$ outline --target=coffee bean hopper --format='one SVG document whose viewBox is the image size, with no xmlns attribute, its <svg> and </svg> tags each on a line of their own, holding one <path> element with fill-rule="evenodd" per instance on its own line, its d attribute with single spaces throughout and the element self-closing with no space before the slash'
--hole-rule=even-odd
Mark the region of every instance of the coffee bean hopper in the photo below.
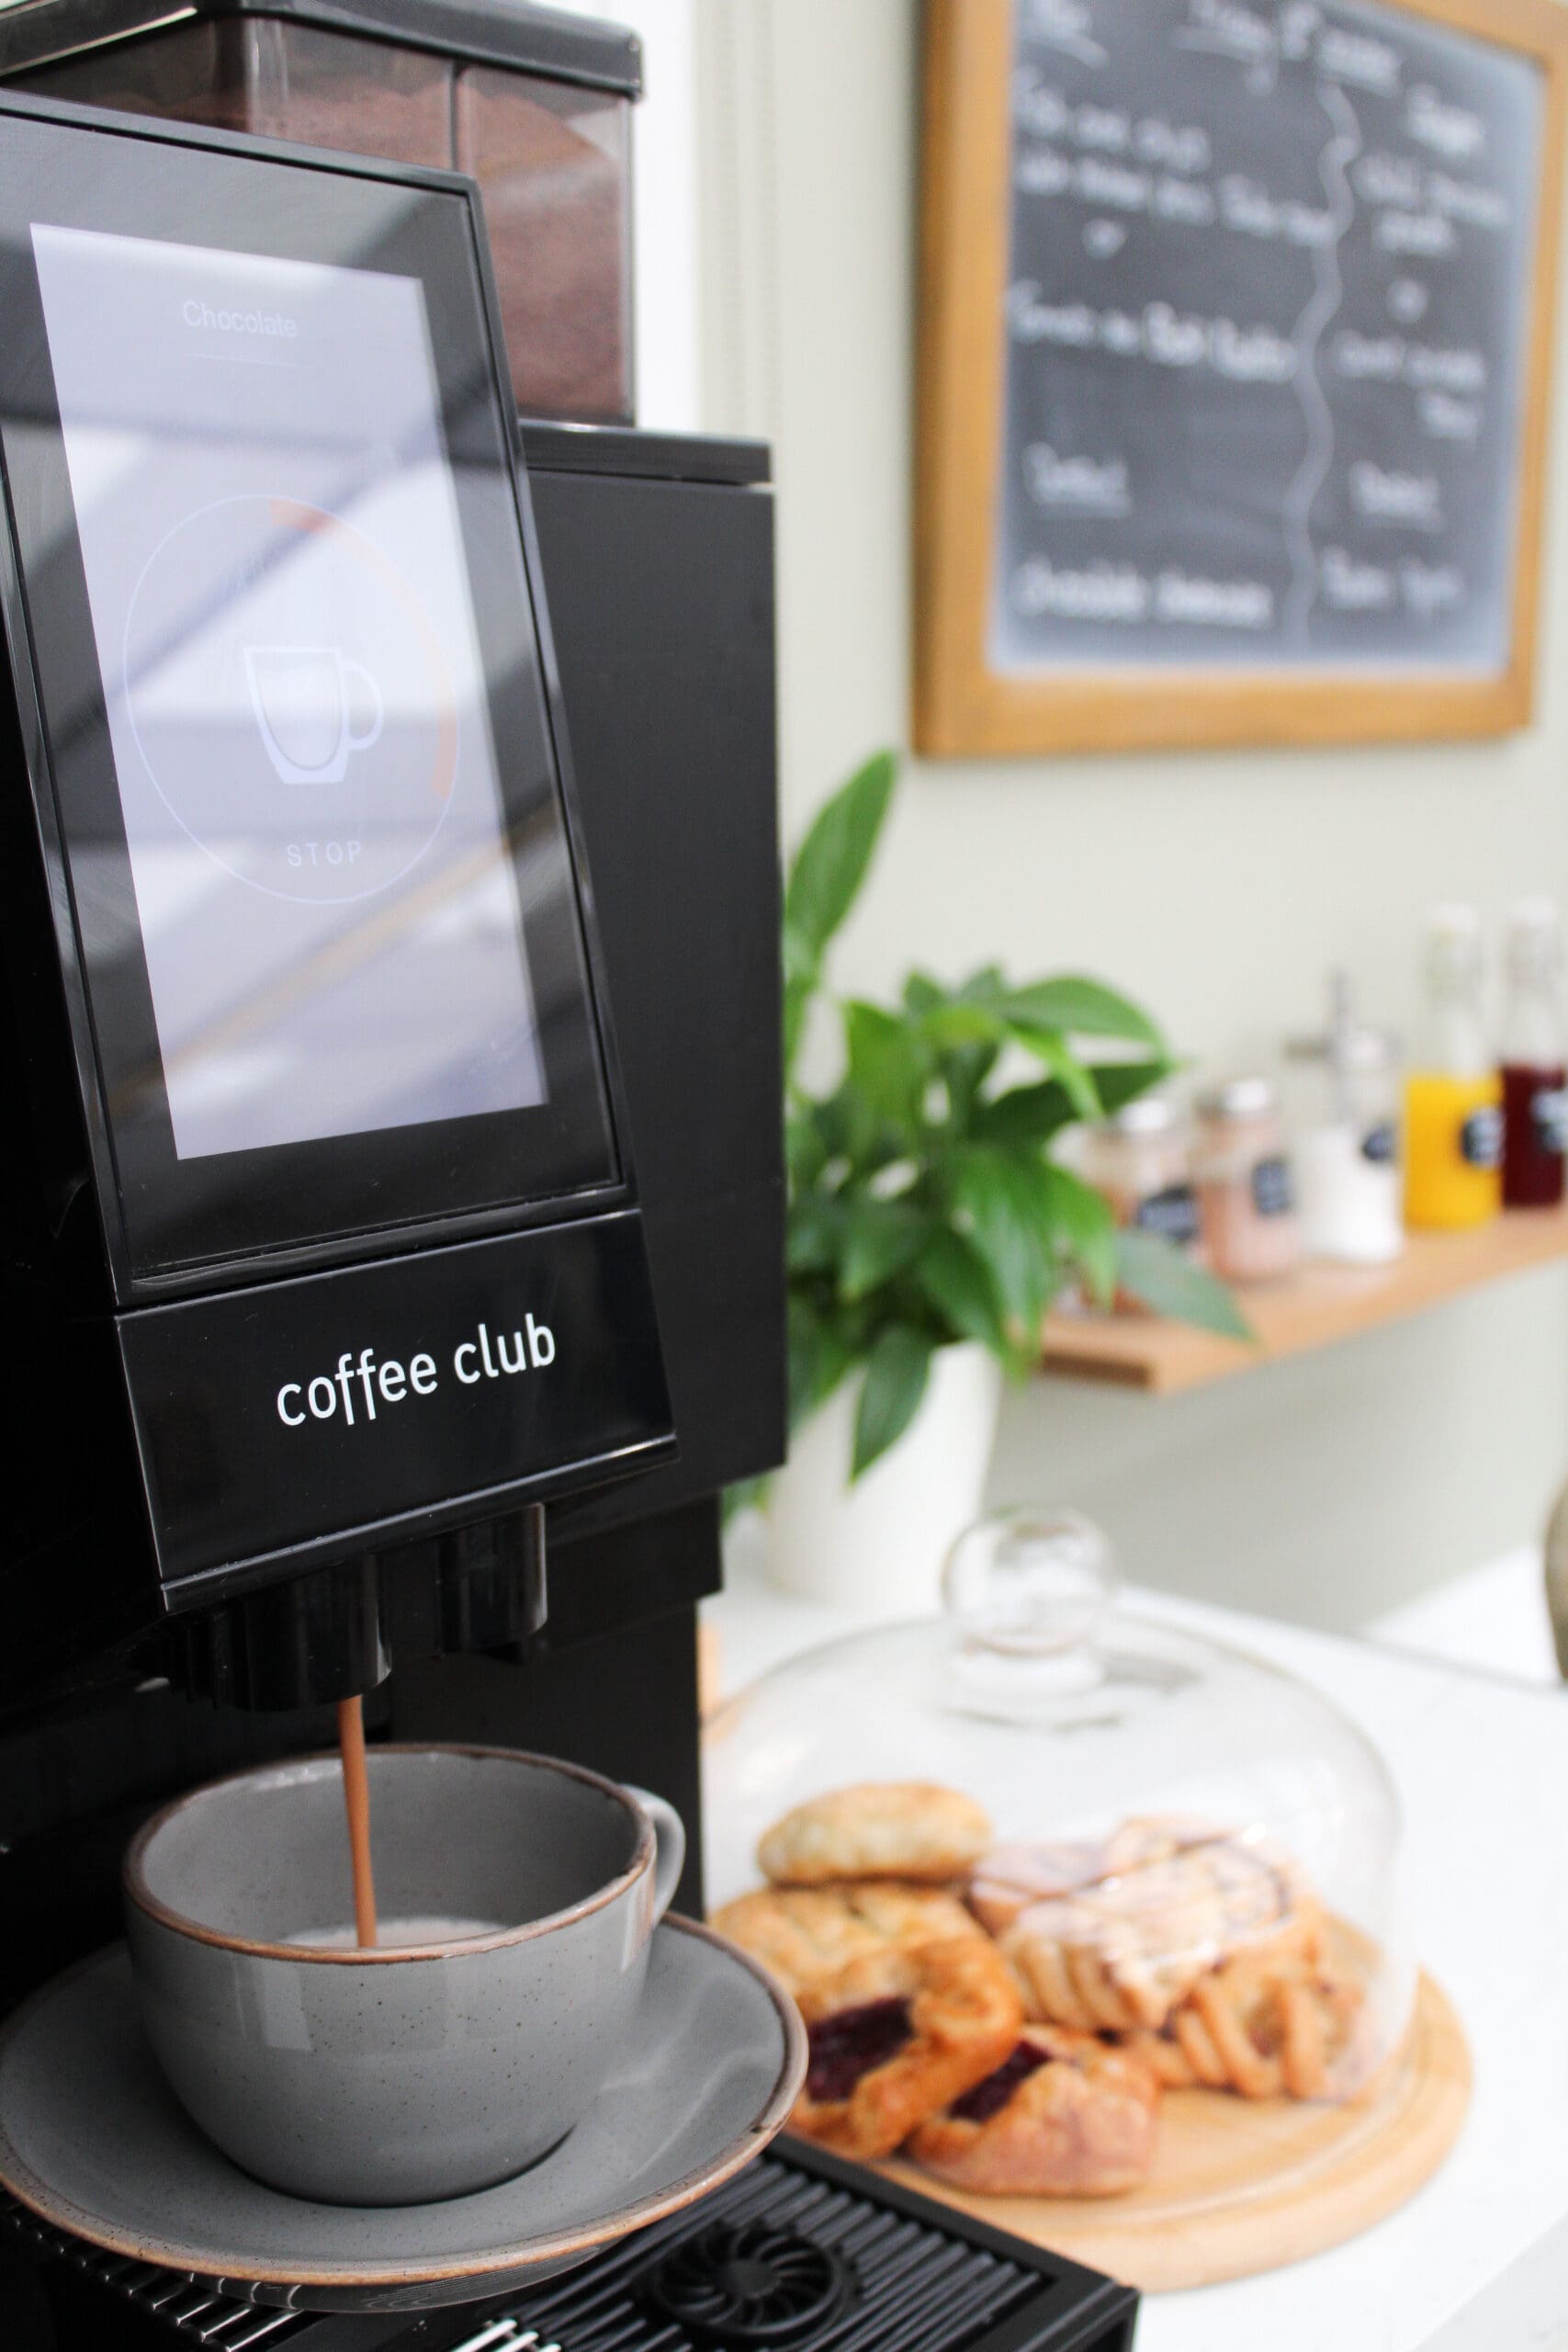
<svg viewBox="0 0 1568 2352">
<path fill-rule="evenodd" d="M 335 1702 L 362 1693 L 370 1739 L 488 1743 L 559 1755 L 699 1810 L 694 1604 L 719 1583 L 719 1490 L 778 1461 L 784 1444 L 771 524 L 764 450 L 557 423 L 519 425 L 479 188 L 445 167 L 264 141 L 187 119 L 234 109 L 168 62 L 172 23 L 218 39 L 345 35 L 388 80 L 513 71 L 519 37 L 560 89 L 636 94 L 635 43 L 531 9 L 423 5 L 116 10 L 44 0 L 5 28 L 0 69 L 85 103 L 0 88 L 0 599 L 4 618 L 4 1015 L 14 1097 L 4 1134 L 6 1323 L 13 1366 L 0 1701 L 0 2342 L 26 2350 L 144 2344 L 589 2347 L 1124 2346 L 1132 2296 L 787 2142 L 767 2154 L 784 2078 L 705 1990 L 720 1946 L 689 1925 L 657 1930 L 655 2055 L 671 2079 L 642 2098 L 645 2171 L 584 2188 L 536 2262 L 477 2261 L 464 2198 L 441 2206 L 434 2260 L 412 2210 L 298 2209 L 333 2259 L 257 2256 L 249 2198 L 286 2249 L 292 2204 L 182 2141 L 161 2192 L 169 2114 L 116 1973 L 121 1854 L 137 1826 L 176 1793 L 237 1768 L 331 1745 Z M 64 1982 L 75 2018 L 17 2092 L 17 2060 Z M 743 2119 L 671 2172 L 693 2110 L 728 2095 Z M 704 1906 L 694 1838 L 679 1908 Z M 553 2155 L 524 2181 L 547 2202 Z"/>
</svg>

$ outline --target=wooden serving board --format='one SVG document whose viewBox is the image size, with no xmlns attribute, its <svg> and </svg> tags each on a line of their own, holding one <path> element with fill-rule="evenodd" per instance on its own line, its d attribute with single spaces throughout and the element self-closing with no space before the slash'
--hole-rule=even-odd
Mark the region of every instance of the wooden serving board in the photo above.
<svg viewBox="0 0 1568 2352">
<path fill-rule="evenodd" d="M 952 2189 L 917 2167 L 896 2161 L 880 2167 L 888 2177 L 1037 2245 L 1089 2265 L 1146 2292 L 1192 2288 L 1254 2274 L 1325 2250 L 1367 2229 L 1407 2201 L 1438 2167 L 1458 2136 L 1471 2098 L 1471 2065 L 1462 2029 L 1444 1993 L 1423 1973 L 1405 2044 L 1359 2099 L 1344 2106 L 1257 2100 L 1201 2089 L 1168 2092 L 1163 2102 L 1155 2165 L 1146 2183 L 1121 2197 L 1094 2199 L 984 2198 Z"/>
</svg>

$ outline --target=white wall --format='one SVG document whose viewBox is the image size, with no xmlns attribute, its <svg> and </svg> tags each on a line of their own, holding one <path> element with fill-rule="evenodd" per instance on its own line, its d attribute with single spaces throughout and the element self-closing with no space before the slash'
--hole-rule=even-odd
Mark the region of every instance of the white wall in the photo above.
<svg viewBox="0 0 1568 2352">
<path fill-rule="evenodd" d="M 1470 896 L 1494 924 L 1512 895 L 1544 888 L 1568 900 L 1568 682 L 1560 661 L 1568 515 L 1568 363 L 1562 367 L 1539 718 L 1530 732 L 1493 745 L 912 765 L 880 867 L 842 944 L 840 978 L 857 989 L 890 989 L 914 958 L 950 972 L 998 955 L 1021 975 L 1063 966 L 1098 970 L 1147 1000 L 1184 1049 L 1217 1063 L 1254 1060 L 1319 1013 L 1326 965 L 1346 960 L 1371 1012 L 1407 1024 L 1415 1013 L 1414 953 L 1423 910 L 1436 897 Z M 785 835 L 796 838 L 816 802 L 874 745 L 907 742 L 917 20 L 916 0 L 694 0 L 701 153 L 705 424 L 774 440 L 779 498 L 781 715 Z M 993 1482 L 997 1495 L 1076 1500 L 1105 1521 L 1141 1577 L 1348 1624 L 1533 1533 L 1568 1466 L 1568 1274 L 1529 1276 L 1388 1331 L 1179 1399 L 1156 1400 L 1040 1381 L 1008 1404 Z"/>
</svg>

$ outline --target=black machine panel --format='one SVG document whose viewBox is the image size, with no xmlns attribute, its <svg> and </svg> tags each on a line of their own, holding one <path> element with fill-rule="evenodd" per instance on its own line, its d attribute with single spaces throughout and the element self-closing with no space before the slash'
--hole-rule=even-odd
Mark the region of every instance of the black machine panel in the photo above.
<svg viewBox="0 0 1568 2352">
<path fill-rule="evenodd" d="M 784 1456 L 786 1406 L 783 1324 L 784 1191 L 781 1124 L 780 886 L 774 780 L 773 514 L 765 447 L 626 432 L 525 425 L 530 480 L 637 1162 L 637 1181 L 681 1451 L 679 1462 L 551 1507 L 558 1532 L 616 1522 L 773 1468 Z"/>
<path fill-rule="evenodd" d="M 635 1216 L 626 1213 L 570 1227 L 503 1237 L 156 1307 L 119 1319 L 118 1337 L 147 1485 L 157 1566 L 171 1605 L 211 1600 L 282 1566 L 295 1571 L 340 1555 L 345 1539 L 365 1549 L 416 1515 L 431 1532 L 674 1452 L 646 1258 Z"/>
</svg>

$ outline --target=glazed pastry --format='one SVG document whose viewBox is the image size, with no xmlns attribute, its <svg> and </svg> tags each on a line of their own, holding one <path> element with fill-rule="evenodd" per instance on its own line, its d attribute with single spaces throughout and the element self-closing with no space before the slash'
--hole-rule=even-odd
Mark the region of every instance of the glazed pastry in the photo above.
<svg viewBox="0 0 1568 2352">
<path fill-rule="evenodd" d="M 1052 2196 L 1105 2196 L 1122 2193 L 1146 2178 L 1153 2158 L 1159 2093 L 1156 2079 L 1137 2059 L 1092 2037 L 1027 2024 L 1000 2068 L 915 2132 L 908 2151 L 921 2165 L 957 2188 L 979 2194 Z"/>
<path fill-rule="evenodd" d="M 1023 1910 L 1040 1902 L 1083 1891 L 1108 1879 L 1169 1860 L 1191 1848 L 1221 1841 L 1220 1833 L 1202 1822 L 1178 1815 L 1129 1818 L 1105 1841 L 1078 1840 L 1010 1844 L 990 1850 L 976 1865 L 967 1892 L 971 1907 L 990 1934 L 1001 1936 Z"/>
<path fill-rule="evenodd" d="M 1043 1901 L 1061 1898 L 1096 1883 L 1102 1876 L 1103 1847 L 1095 1841 L 1015 1843 L 991 1849 L 976 1866 L 966 1893 L 970 1907 L 988 1934 L 1000 1937 L 1023 1911 Z"/>
<path fill-rule="evenodd" d="M 1268 1857 L 1240 1844 L 1215 1840 L 1104 1881 L 1077 1894 L 1042 1902 L 1019 1914 L 1000 1941 L 1016 1973 L 1031 2016 L 1083 2031 L 1158 2030 L 1198 1982 L 1238 1949 L 1270 1939 L 1298 1921 L 1303 1936 L 1315 1934 L 1315 1914 L 1299 1905 L 1291 1877 Z"/>
<path fill-rule="evenodd" d="M 794 1996 L 830 1977 L 854 1959 L 889 1948 L 964 1937 L 984 1941 L 970 1915 L 956 1899 L 938 1890 L 897 1883 L 870 1881 L 835 1887 L 759 1890 L 734 1900 L 713 1915 L 712 1926 L 768 1966 Z"/>
<path fill-rule="evenodd" d="M 832 1792 L 799 1804 L 766 1832 L 759 1845 L 758 1860 L 765 1877 L 778 1885 L 815 1885 L 846 1879 L 894 1877 L 942 1884 L 965 1876 L 991 1839 L 991 1825 L 984 1811 L 968 1797 L 931 1783 L 866 1783 Z"/>
<path fill-rule="evenodd" d="M 1111 1877 L 1166 1861 L 1194 1848 L 1235 1842 L 1213 1824 L 1192 1816 L 1176 1815 L 1129 1816 L 1107 1839 L 1102 1849 L 1101 1877 Z"/>
<path fill-rule="evenodd" d="M 993 1945 L 972 1931 L 955 1939 L 909 1947 L 888 1946 L 856 1959 L 827 1982 L 803 1989 L 797 1997 L 810 2049 L 806 2085 L 791 2118 L 793 2129 L 844 2156 L 869 2160 L 892 2154 L 914 2130 L 995 2071 L 1018 2040 L 1022 2014 L 1016 1988 Z"/>
</svg>

